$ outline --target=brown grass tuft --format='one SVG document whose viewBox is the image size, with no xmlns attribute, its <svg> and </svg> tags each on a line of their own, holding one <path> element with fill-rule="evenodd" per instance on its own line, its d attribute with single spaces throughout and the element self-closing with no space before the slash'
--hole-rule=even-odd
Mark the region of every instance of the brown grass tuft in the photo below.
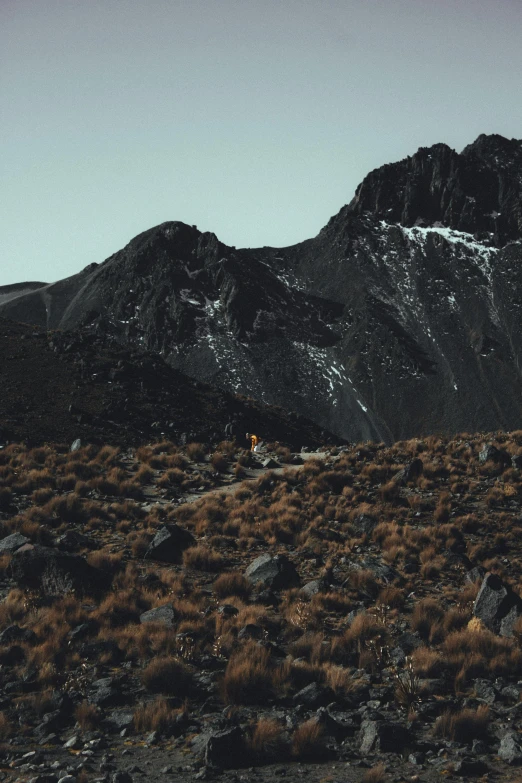
<svg viewBox="0 0 522 783">
<path fill-rule="evenodd" d="M 149 692 L 184 697 L 190 692 L 192 684 L 192 676 L 189 667 L 182 661 L 177 658 L 171 657 L 161 657 L 153 659 L 145 669 L 142 674 L 142 681 L 144 686 Z"/>
</svg>

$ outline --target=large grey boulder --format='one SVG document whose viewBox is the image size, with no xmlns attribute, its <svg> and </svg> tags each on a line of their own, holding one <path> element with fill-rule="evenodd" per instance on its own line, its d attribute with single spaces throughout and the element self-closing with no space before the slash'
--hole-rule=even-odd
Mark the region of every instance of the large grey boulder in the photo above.
<svg viewBox="0 0 522 783">
<path fill-rule="evenodd" d="M 504 636 L 512 636 L 515 622 L 522 613 L 522 599 L 495 574 L 488 572 L 485 576 L 474 603 L 473 610 L 474 616 L 481 620 L 489 629 Z"/>
<path fill-rule="evenodd" d="M 59 595 L 64 593 L 75 592 L 82 594 L 102 591 L 108 589 L 111 580 L 109 575 L 89 565 L 82 556 L 62 552 L 48 547 L 25 545 L 13 553 L 10 566 L 12 575 L 20 587 L 37 590 L 46 595 Z"/>
<path fill-rule="evenodd" d="M 15 551 L 24 545 L 29 543 L 29 539 L 22 534 L 18 532 L 11 534 L 1 540 L 0 541 L 0 553 L 3 554 L 11 553 Z"/>
<path fill-rule="evenodd" d="M 140 623 L 158 623 L 170 627 L 174 627 L 178 616 L 172 604 L 170 603 L 159 607 L 148 610 L 140 615 Z"/>
<path fill-rule="evenodd" d="M 160 529 L 151 542 L 144 556 L 145 559 L 155 560 L 172 563 L 181 563 L 184 550 L 195 544 L 195 539 L 189 531 L 175 524 L 169 524 Z"/>
<path fill-rule="evenodd" d="M 244 575 L 252 584 L 259 585 L 276 590 L 285 589 L 298 586 L 300 581 L 299 576 L 292 562 L 284 555 L 279 555 L 273 556 L 269 554 L 264 554 L 255 559 L 247 568 Z"/>
</svg>

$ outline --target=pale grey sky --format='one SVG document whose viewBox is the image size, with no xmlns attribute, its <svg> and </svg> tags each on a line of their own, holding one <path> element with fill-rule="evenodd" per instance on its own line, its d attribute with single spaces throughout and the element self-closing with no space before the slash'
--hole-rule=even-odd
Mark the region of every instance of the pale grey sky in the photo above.
<svg viewBox="0 0 522 783">
<path fill-rule="evenodd" d="M 316 235 L 329 218 L 351 199 L 356 186 L 369 170 L 414 153 L 418 147 L 444 141 L 458 150 L 484 132 L 522 138 L 522 0 L 1 0 L 0 5 L 0 194 L 0 285 L 27 280 L 52 281 L 75 273 L 94 260 L 99 263 L 141 231 L 167 220 L 180 220 L 216 233 L 223 242 L 241 247 L 291 244 Z"/>
</svg>

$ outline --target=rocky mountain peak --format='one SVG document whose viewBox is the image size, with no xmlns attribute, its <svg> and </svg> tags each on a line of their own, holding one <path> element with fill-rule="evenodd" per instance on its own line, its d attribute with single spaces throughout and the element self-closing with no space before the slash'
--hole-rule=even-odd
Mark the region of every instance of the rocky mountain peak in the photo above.
<svg viewBox="0 0 522 783">
<path fill-rule="evenodd" d="M 348 208 L 348 214 L 360 215 L 368 213 L 388 223 L 399 223 L 406 227 L 439 225 L 476 235 L 500 247 L 522 236 L 522 177 L 519 172 L 522 162 L 522 141 L 504 139 L 503 136 L 482 134 L 460 154 L 445 144 L 422 147 L 412 156 L 395 163 L 385 165 L 373 171 L 363 180 Z"/>
<path fill-rule="evenodd" d="M 480 431 L 520 427 L 520 386 L 522 359 L 522 142 L 484 134 L 459 153 L 444 143 L 421 148 L 411 156 L 370 172 L 353 197 L 316 237 L 286 248 L 239 249 L 222 244 L 214 234 L 180 222 L 166 222 L 140 234 L 102 264 L 90 266 L 71 278 L 49 285 L 34 283 L 0 291 L 0 315 L 46 329 L 75 329 L 162 356 L 169 365 L 193 378 L 298 412 L 345 439 L 390 441 L 438 431 Z"/>
</svg>

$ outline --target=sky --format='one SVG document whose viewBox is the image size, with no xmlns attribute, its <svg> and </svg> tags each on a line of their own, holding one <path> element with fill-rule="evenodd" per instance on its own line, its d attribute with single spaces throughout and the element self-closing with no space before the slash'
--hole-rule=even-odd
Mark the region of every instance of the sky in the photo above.
<svg viewBox="0 0 522 783">
<path fill-rule="evenodd" d="M 444 142 L 459 151 L 482 133 L 498 133 L 509 138 L 522 138 L 522 0 L 0 0 L 0 286 L 29 280 L 50 282 L 74 274 L 92 262 L 101 262 L 142 231 L 167 220 L 179 220 L 216 234 L 221 241 L 239 247 L 286 246 L 316 235 L 332 215 L 351 199 L 358 184 L 370 170 L 414 153 L 418 147 Z"/>
</svg>

